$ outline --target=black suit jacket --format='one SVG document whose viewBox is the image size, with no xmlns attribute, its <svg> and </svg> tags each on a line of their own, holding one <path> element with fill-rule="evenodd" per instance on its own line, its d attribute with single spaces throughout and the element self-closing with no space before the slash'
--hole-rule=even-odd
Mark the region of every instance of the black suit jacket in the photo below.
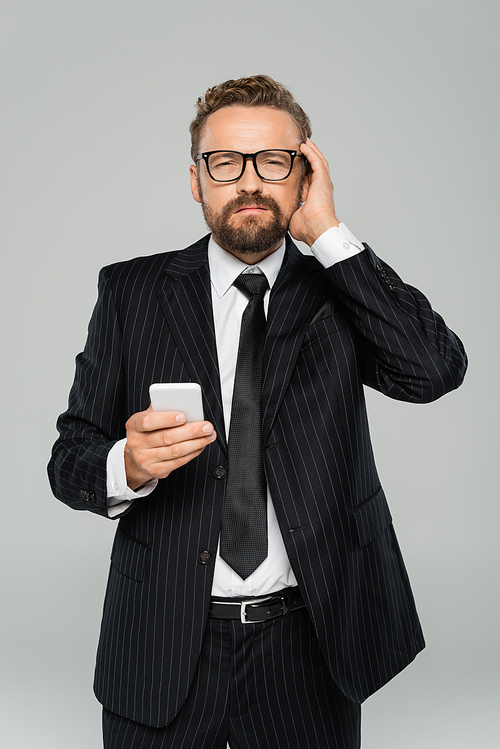
<svg viewBox="0 0 500 749">
<path fill-rule="evenodd" d="M 262 403 L 262 432 L 266 475 L 287 552 L 332 675 L 340 689 L 352 700 L 361 702 L 407 665 L 424 645 L 411 590 L 373 458 L 363 395 L 363 383 L 399 400 L 423 404 L 460 385 L 467 364 L 461 344 L 421 293 L 407 285 L 366 246 L 365 251 L 325 270 L 315 258 L 302 255 L 288 238 L 285 260 L 270 297 L 264 359 Z M 70 506 L 106 515 L 106 457 L 112 444 L 125 436 L 124 426 L 128 416 L 149 406 L 148 387 L 153 382 L 196 381 L 202 385 L 206 418 L 212 422 L 219 436 L 199 457 L 161 481 L 150 497 L 136 501 L 119 522 L 114 542 L 97 659 L 95 689 L 99 700 L 110 710 L 148 725 L 161 726 L 171 721 L 184 702 L 194 674 L 206 624 L 225 488 L 224 470 L 227 458 L 212 309 L 206 237 L 184 251 L 139 258 L 105 268 L 101 273 L 98 299 L 84 352 L 79 355 L 68 411 L 58 419 L 59 436 L 48 470 L 55 495 Z"/>
</svg>

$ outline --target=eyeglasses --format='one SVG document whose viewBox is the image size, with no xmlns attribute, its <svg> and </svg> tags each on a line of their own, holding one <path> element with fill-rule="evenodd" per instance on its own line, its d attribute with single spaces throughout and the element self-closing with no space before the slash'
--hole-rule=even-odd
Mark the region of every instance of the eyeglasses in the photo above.
<svg viewBox="0 0 500 749">
<path fill-rule="evenodd" d="M 263 150 L 250 155 L 234 151 L 214 151 L 197 154 L 196 161 L 203 159 L 206 163 L 208 174 L 216 182 L 229 182 L 239 180 L 244 173 L 248 159 L 252 159 L 254 168 L 259 178 L 268 181 L 280 181 L 286 179 L 290 174 L 296 157 L 300 158 L 301 154 L 294 150 L 274 149 L 276 150 Z"/>
</svg>

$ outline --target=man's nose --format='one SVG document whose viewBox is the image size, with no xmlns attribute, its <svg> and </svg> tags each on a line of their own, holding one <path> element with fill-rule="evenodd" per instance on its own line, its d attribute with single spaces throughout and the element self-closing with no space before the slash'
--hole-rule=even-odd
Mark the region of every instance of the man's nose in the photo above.
<svg viewBox="0 0 500 749">
<path fill-rule="evenodd" d="M 253 162 L 251 158 L 247 158 L 244 171 L 237 183 L 238 192 L 245 193 L 253 193 L 262 192 L 263 186 L 262 181 L 256 171 Z"/>
</svg>

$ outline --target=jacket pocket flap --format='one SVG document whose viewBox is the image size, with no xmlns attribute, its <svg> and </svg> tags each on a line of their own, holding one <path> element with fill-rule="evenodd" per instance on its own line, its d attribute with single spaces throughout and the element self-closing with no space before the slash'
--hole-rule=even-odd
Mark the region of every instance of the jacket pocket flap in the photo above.
<svg viewBox="0 0 500 749">
<path fill-rule="evenodd" d="M 392 517 L 382 488 L 380 488 L 376 494 L 355 509 L 353 513 L 357 529 L 360 546 L 365 546 L 379 537 L 382 533 L 392 522 Z"/>
<path fill-rule="evenodd" d="M 141 541 L 130 536 L 118 527 L 115 537 L 111 553 L 111 561 L 115 568 L 124 575 L 138 582 L 143 580 L 147 549 L 147 545 Z"/>
<path fill-rule="evenodd" d="M 346 327 L 346 321 L 341 311 L 336 313 L 316 320 L 306 328 L 303 348 L 306 348 L 314 343 L 318 340 L 326 336 L 334 334 Z"/>
<path fill-rule="evenodd" d="M 334 303 L 332 299 L 326 299 L 319 307 L 309 322 L 309 325 L 313 325 L 317 322 L 325 318 L 333 315 L 335 311 L 335 307 Z"/>
</svg>

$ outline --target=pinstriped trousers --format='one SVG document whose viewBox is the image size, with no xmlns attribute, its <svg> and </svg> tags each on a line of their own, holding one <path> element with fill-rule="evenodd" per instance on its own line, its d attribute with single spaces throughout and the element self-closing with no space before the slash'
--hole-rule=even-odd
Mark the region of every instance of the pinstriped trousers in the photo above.
<svg viewBox="0 0 500 749">
<path fill-rule="evenodd" d="M 227 744 L 233 749 L 359 749 L 361 707 L 347 699 L 335 686 L 322 656 L 315 632 L 306 609 L 300 609 L 284 617 L 257 624 L 243 624 L 239 621 L 209 619 L 197 671 L 186 701 L 174 720 L 167 727 L 155 728 L 137 723 L 103 709 L 104 749 L 226 749 Z"/>
</svg>

